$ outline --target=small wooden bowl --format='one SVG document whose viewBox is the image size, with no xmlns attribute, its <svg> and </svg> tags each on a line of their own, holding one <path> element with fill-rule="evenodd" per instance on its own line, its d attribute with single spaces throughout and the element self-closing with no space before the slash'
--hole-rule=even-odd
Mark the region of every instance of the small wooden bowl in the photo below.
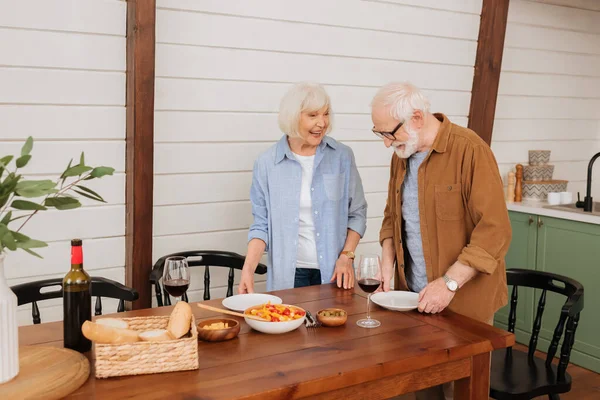
<svg viewBox="0 0 600 400">
<path fill-rule="evenodd" d="M 237 320 L 226 318 L 216 318 L 200 321 L 197 326 L 198 338 L 205 341 L 214 342 L 226 341 L 237 337 L 240 331 L 240 324 Z M 218 323 L 220 322 L 227 323 L 229 327 L 222 329 L 204 329 L 203 327 L 214 323 Z"/>
<path fill-rule="evenodd" d="M 316 316 L 317 320 L 323 324 L 323 326 L 331 327 L 335 327 L 343 325 L 346 323 L 348 315 L 346 311 L 342 309 L 336 308 L 328 308 L 318 311 Z M 343 316 L 326 316 L 322 314 L 325 312 L 334 312 L 343 313 Z"/>
</svg>

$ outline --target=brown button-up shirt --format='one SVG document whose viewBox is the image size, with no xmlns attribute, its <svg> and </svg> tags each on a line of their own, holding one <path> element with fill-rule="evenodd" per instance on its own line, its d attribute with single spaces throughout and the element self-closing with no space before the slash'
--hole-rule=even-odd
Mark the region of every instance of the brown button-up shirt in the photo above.
<svg viewBox="0 0 600 400">
<path fill-rule="evenodd" d="M 442 123 L 432 148 L 418 170 L 418 199 L 423 250 L 427 274 L 429 282 L 441 277 L 457 260 L 479 272 L 476 276 L 459 289 L 449 306 L 451 310 L 487 323 L 499 308 L 507 303 L 507 290 L 504 258 L 510 244 L 512 232 L 504 196 L 503 186 L 495 158 L 489 146 L 472 130 L 453 124 L 444 114 L 434 114 Z M 387 202 L 380 234 L 380 244 L 384 239 L 392 238 L 396 255 L 396 264 L 394 284 L 396 290 L 408 290 L 404 270 L 404 251 L 402 243 L 402 185 L 406 171 L 406 161 L 393 154 L 392 159 Z"/>
</svg>

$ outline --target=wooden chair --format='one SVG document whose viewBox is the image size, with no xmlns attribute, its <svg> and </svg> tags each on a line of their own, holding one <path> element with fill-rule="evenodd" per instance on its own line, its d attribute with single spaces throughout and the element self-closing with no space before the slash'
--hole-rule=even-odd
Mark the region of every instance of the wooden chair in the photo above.
<svg viewBox="0 0 600 400">
<path fill-rule="evenodd" d="M 508 269 L 507 274 L 507 283 L 513 287 L 510 303 L 508 330 L 514 334 L 515 329 L 518 294 L 518 287 L 527 287 L 541 290 L 527 354 L 511 348 L 497 350 L 492 353 L 490 396 L 495 399 L 529 399 L 547 395 L 549 399 L 560 399 L 559 394 L 570 391 L 572 381 L 570 375 L 566 372 L 575 338 L 575 334 L 584 304 L 584 288 L 579 282 L 563 276 L 551 273 L 521 269 Z M 545 360 L 539 358 L 534 355 L 538 341 L 546 299 L 547 290 L 567 297 L 561 311 Z M 560 357 L 558 365 L 552 363 L 566 324 L 566 329 L 560 352 Z"/>
<path fill-rule="evenodd" d="M 241 270 L 245 261 L 245 257 L 234 252 L 207 250 L 197 250 L 195 251 L 187 251 L 170 254 L 160 258 L 154 265 L 150 275 L 150 281 L 154 286 L 158 306 L 171 305 L 170 298 L 166 290 L 162 289 L 159 282 L 162 278 L 165 260 L 169 257 L 182 256 L 188 258 L 188 267 L 205 266 L 204 277 L 204 287 L 203 300 L 210 300 L 210 267 L 224 267 L 229 268 L 227 291 L 226 297 L 233 296 L 234 274 L 234 269 Z M 259 263 L 255 273 L 262 275 L 267 272 L 267 267 L 263 264 Z M 189 302 L 187 292 L 182 295 L 182 300 Z M 163 293 L 164 295 L 164 305 L 163 302 Z"/>
<path fill-rule="evenodd" d="M 11 288 L 18 298 L 18 305 L 20 305 L 32 303 L 32 316 L 34 324 L 40 324 L 41 320 L 40 313 L 37 302 L 48 299 L 63 298 L 62 279 L 57 278 L 25 283 L 13 286 Z M 108 279 L 100 277 L 91 277 L 92 282 L 91 291 L 91 296 L 96 296 L 95 307 L 95 315 L 102 315 L 102 297 L 109 298 L 119 299 L 117 312 L 121 312 L 125 311 L 125 301 L 134 301 L 139 298 L 139 294 L 136 290 L 123 285 L 118 282 Z M 57 290 L 43 291 L 44 288 L 49 288 L 57 286 Z"/>
</svg>

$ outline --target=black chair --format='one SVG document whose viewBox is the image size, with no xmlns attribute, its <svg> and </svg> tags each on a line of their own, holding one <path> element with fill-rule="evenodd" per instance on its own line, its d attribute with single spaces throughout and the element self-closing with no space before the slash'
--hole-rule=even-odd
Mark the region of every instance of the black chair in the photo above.
<svg viewBox="0 0 600 400">
<path fill-rule="evenodd" d="M 560 399 L 559 394 L 570 391 L 572 382 L 571 377 L 566 371 L 568 365 L 578 323 L 584 304 L 584 288 L 579 282 L 563 276 L 551 273 L 521 269 L 507 269 L 507 283 L 513 287 L 510 303 L 508 330 L 514 334 L 516 319 L 516 311 L 519 286 L 542 290 L 539 300 L 527 353 L 510 348 L 497 350 L 492 353 L 490 396 L 495 399 L 531 399 L 535 397 L 547 395 L 549 399 Z M 534 355 L 536 349 L 548 290 L 566 296 L 566 301 L 563 306 L 545 360 L 539 358 Z M 560 352 L 560 357 L 558 365 L 552 363 L 566 324 L 566 329 Z"/>
<path fill-rule="evenodd" d="M 62 279 L 57 278 L 25 283 L 13 286 L 11 288 L 18 298 L 18 306 L 22 305 L 32 303 L 32 316 L 34 324 L 41 324 L 41 318 L 37 302 L 43 300 L 59 298 L 63 298 Z M 125 311 L 125 301 L 136 301 L 139 297 L 139 293 L 134 289 L 130 288 L 112 280 L 100 277 L 91 277 L 92 282 L 91 291 L 91 296 L 96 296 L 95 307 L 95 316 L 102 315 L 102 297 L 109 298 L 119 299 L 117 312 L 121 312 Z M 59 287 L 55 290 L 41 291 L 45 288 L 51 287 Z"/>
<path fill-rule="evenodd" d="M 234 252 L 207 250 L 198 250 L 196 251 L 188 251 L 175 253 L 167 255 L 159 259 L 154 265 L 150 275 L 150 282 L 154 285 L 156 296 L 158 306 L 163 306 L 163 292 L 164 294 L 164 305 L 172 305 L 167 291 L 161 288 L 159 281 L 162 279 L 164 264 L 168 257 L 182 256 L 187 258 L 189 267 L 205 266 L 204 277 L 204 289 L 203 300 L 210 300 L 210 267 L 224 267 L 229 268 L 228 282 L 226 298 L 233 295 L 234 276 L 234 269 L 241 270 L 245 261 L 245 257 Z M 263 264 L 259 263 L 255 273 L 262 275 L 267 272 L 267 267 Z M 189 302 L 187 292 L 182 295 L 182 300 Z"/>
</svg>

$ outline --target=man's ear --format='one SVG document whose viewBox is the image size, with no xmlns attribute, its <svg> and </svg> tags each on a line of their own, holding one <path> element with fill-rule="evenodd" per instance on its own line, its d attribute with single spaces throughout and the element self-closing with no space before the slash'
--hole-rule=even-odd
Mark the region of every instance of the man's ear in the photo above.
<svg viewBox="0 0 600 400">
<path fill-rule="evenodd" d="M 414 125 L 413 126 L 418 129 L 421 129 L 425 123 L 425 117 L 424 113 L 420 110 L 415 110 L 411 119 L 412 119 Z"/>
</svg>

